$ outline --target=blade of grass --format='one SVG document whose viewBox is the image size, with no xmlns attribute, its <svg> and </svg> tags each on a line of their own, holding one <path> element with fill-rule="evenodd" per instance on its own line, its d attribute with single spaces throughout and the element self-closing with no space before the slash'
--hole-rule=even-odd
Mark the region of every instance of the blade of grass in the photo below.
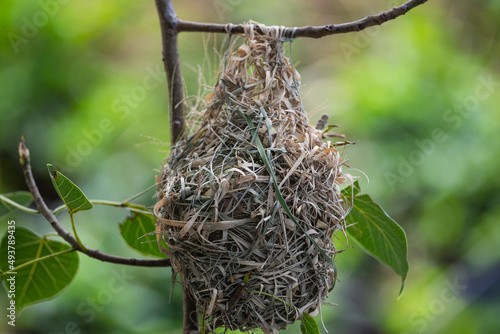
<svg viewBox="0 0 500 334">
<path fill-rule="evenodd" d="M 270 162 L 267 157 L 266 152 L 258 135 L 256 135 L 256 130 L 254 125 L 249 115 L 241 111 L 239 112 L 245 117 L 248 124 L 251 132 L 255 139 L 255 144 L 262 159 L 272 178 L 275 190 L 276 195 L 280 204 L 285 212 L 290 218 L 300 229 L 312 243 L 315 247 L 320 253 L 328 262 L 332 267 L 336 274 L 336 267 L 331 257 L 327 255 L 307 232 L 299 223 L 291 211 L 282 195 L 272 167 Z"/>
</svg>

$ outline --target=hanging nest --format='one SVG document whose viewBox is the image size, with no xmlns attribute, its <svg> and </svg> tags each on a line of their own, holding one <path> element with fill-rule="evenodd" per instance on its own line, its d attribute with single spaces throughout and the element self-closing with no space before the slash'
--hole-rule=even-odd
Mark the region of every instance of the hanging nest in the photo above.
<svg viewBox="0 0 500 334">
<path fill-rule="evenodd" d="M 342 160 L 335 143 L 323 142 L 323 132 L 311 126 L 302 105 L 299 93 L 300 76 L 283 52 L 282 28 L 259 26 L 263 34 L 257 34 L 249 23 L 242 44 L 232 43 L 228 50 L 220 78 L 207 99 L 209 106 L 201 113 L 201 126 L 190 136 L 181 140 L 173 147 L 169 161 L 164 167 L 155 210 L 158 221 L 159 244 L 166 242 L 168 249 L 161 248 L 171 256 L 173 270 L 179 274 L 196 302 L 208 332 L 218 327 L 246 331 L 261 327 L 266 332 L 276 332 L 301 319 L 303 312 L 315 316 L 335 283 L 336 272 L 331 259 L 336 253 L 332 238 L 334 232 L 345 229 L 344 219 L 349 202 L 340 194 L 340 187 L 348 178 L 341 172 Z"/>
</svg>

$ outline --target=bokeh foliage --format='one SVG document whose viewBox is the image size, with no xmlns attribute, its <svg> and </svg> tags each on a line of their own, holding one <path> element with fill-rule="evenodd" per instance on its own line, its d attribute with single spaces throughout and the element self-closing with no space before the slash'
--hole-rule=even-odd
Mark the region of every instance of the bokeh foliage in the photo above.
<svg viewBox="0 0 500 334">
<path fill-rule="evenodd" d="M 324 306 L 323 312 L 326 328 L 339 333 L 462 333 L 493 332 L 499 328 L 500 256 L 496 246 L 500 241 L 500 177 L 500 142 L 496 137 L 500 120 L 500 71 L 498 34 L 500 25 L 500 3 L 495 0 L 431 1 L 397 20 L 365 32 L 314 40 L 296 40 L 292 45 L 293 58 L 302 77 L 303 100 L 314 122 L 324 111 L 356 145 L 345 148 L 352 174 L 361 176 L 362 187 L 408 232 L 410 269 L 404 295 L 397 301 L 399 278 L 355 247 L 337 256 L 340 281 L 329 299 L 340 306 Z M 153 1 L 68 1 L 46 0 L 38 2 L 2 0 L 0 15 L 0 150 L 0 194 L 25 189 L 16 154 L 17 143 L 23 134 L 30 149 L 34 172 L 43 195 L 52 201 L 52 208 L 59 204 L 44 165 L 51 163 L 80 185 L 90 198 L 123 200 L 152 184 L 168 146 L 137 145 L 152 141 L 141 134 L 168 142 L 167 92 L 162 70 L 160 34 Z M 131 268 L 102 263 L 80 256 L 81 264 L 74 284 L 56 299 L 24 310 L 15 327 L 37 333 L 64 332 L 74 324 L 83 332 L 140 333 L 180 333 L 181 324 L 180 287 L 174 289 L 172 303 L 168 303 L 171 286 L 170 270 Z M 301 25 L 345 22 L 384 10 L 395 4 L 389 1 L 287 1 L 196 0 L 174 1 L 180 18 L 210 22 L 240 22 L 253 19 L 266 24 Z M 118 224 L 127 214 L 117 209 L 99 208 L 78 214 L 80 238 L 90 246 L 111 253 L 136 256 L 120 239 Z M 186 33 L 180 36 L 180 50 L 188 95 L 197 95 L 199 78 L 196 68 L 201 67 L 207 83 L 212 84 L 218 67 L 213 47 L 214 36 Z M 51 230 L 42 219 L 16 213 L 15 222 L 43 234 Z M 215 51 L 223 51 L 222 36 L 216 36 Z M 141 201 L 148 206 L 154 203 L 151 192 Z M 25 39 L 19 44 L 12 45 L 12 33 Z M 7 305 L 3 290 L 0 306 Z M 0 331 L 8 328 L 3 320 Z M 67 228 L 70 220 L 62 216 Z M 2 235 L 7 226 L 0 224 Z"/>
</svg>

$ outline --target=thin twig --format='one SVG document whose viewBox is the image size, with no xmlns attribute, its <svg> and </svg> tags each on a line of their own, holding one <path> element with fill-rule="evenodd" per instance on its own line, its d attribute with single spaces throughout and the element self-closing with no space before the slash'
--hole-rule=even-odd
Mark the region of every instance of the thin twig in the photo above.
<svg viewBox="0 0 500 334">
<path fill-rule="evenodd" d="M 170 266 L 170 259 L 145 259 L 127 258 L 106 254 L 94 249 L 90 248 L 86 251 L 81 248 L 77 240 L 67 231 L 63 227 L 55 216 L 53 212 L 49 209 L 41 196 L 32 174 L 29 155 L 29 151 L 25 145 L 24 137 L 19 145 L 18 154 L 19 152 L 20 161 L 24 174 L 26 183 L 32 195 L 38 211 L 51 225 L 56 232 L 77 251 L 81 252 L 92 258 L 98 259 L 100 261 L 133 266 L 154 267 L 166 267 Z"/>
<path fill-rule="evenodd" d="M 314 38 L 319 38 L 336 34 L 360 31 L 372 26 L 379 25 L 405 14 L 412 9 L 428 1 L 429 0 L 410 0 L 403 4 L 388 11 L 372 16 L 371 15 L 359 20 L 353 22 L 338 24 L 332 24 L 320 26 L 288 27 L 284 32 L 284 36 L 288 38 L 297 38 L 301 37 Z M 230 32 L 237 34 L 243 33 L 244 29 L 243 25 L 235 25 L 208 23 L 203 23 L 180 20 L 176 18 L 176 24 L 174 24 L 178 32 L 204 32 L 227 33 L 230 26 Z M 255 26 L 255 30 L 260 33 L 262 32 L 258 26 Z"/>
</svg>

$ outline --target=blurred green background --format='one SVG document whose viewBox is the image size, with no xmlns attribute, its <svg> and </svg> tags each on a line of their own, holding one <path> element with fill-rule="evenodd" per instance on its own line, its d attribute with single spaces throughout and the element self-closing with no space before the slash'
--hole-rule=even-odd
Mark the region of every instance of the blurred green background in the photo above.
<svg viewBox="0 0 500 334">
<path fill-rule="evenodd" d="M 407 231 L 411 266 L 403 298 L 397 300 L 400 281 L 396 275 L 354 246 L 338 256 L 339 281 L 329 300 L 339 306 L 323 306 L 324 323 L 330 333 L 491 333 L 500 331 L 500 177 L 500 139 L 500 93 L 500 0 L 445 0 L 431 1 L 392 22 L 358 33 L 332 36 L 318 40 L 301 39 L 292 43 L 293 59 L 302 77 L 303 101 L 313 125 L 324 111 L 349 139 L 358 143 L 345 149 L 352 174 L 360 176 L 363 191 L 370 194 Z M 94 199 L 124 200 L 152 184 L 169 147 L 151 144 L 150 136 L 161 141 L 169 141 L 166 82 L 162 71 L 160 31 L 154 1 L 72 1 L 52 0 L 30 1 L 1 0 L 0 19 L 0 193 L 26 189 L 16 154 L 20 136 L 25 135 L 38 185 L 52 208 L 60 204 L 47 173 L 46 164 L 52 162 Z M 106 264 L 80 256 L 81 265 L 74 283 L 53 300 L 29 307 L 20 314 L 15 330 L 0 320 L 0 332 L 22 333 L 181 333 L 181 290 L 177 284 L 170 304 L 171 274 L 169 269 L 135 268 Z M 270 25 L 300 26 L 347 22 L 389 9 L 400 2 L 381 0 L 290 1 L 192 0 L 174 2 L 179 17 L 188 20 L 236 24 L 251 19 Z M 213 85 L 218 65 L 214 53 L 223 51 L 222 37 L 188 32 L 179 37 L 182 68 L 188 95 L 196 96 L 200 82 Z M 124 256 L 137 256 L 122 243 L 117 224 L 127 214 L 122 210 L 99 207 L 76 216 L 81 238 L 88 246 Z M 17 212 L 10 218 L 42 235 L 51 231 L 49 224 L 40 218 Z M 110 293 L 109 283 L 119 276 L 124 287 L 120 293 Z M 4 311 L 8 301 L 4 289 L 0 293 L 0 306 Z M 140 202 L 149 205 L 155 203 L 150 191 Z M 297 324 L 285 332 L 300 333 Z M 6 221 L 0 225 L 2 235 L 6 229 Z M 61 218 L 68 229 L 67 215 Z"/>
</svg>

